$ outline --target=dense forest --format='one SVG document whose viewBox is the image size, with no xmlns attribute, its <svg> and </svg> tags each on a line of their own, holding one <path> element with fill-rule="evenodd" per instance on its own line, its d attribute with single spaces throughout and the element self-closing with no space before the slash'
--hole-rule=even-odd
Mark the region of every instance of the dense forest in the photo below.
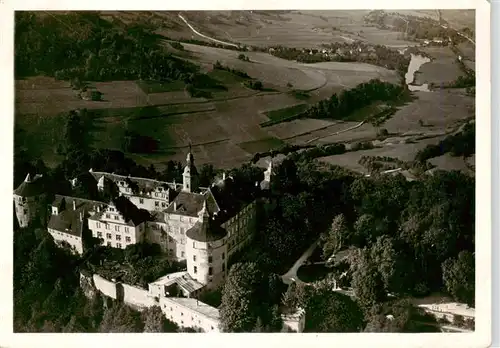
<svg viewBox="0 0 500 348">
<path fill-rule="evenodd" d="M 323 100 L 312 106 L 301 115 L 301 117 L 314 118 L 322 118 L 345 119 L 355 111 L 367 106 L 376 101 L 393 101 L 398 99 L 405 92 L 403 87 L 386 82 L 381 81 L 377 79 L 373 79 L 365 83 L 362 83 L 351 89 L 342 90 L 340 94 L 333 94 L 329 99 Z"/>
<path fill-rule="evenodd" d="M 460 132 L 448 136 L 437 144 L 433 145 L 428 145 L 417 153 L 415 159 L 421 162 L 425 162 L 429 159 L 449 153 L 453 156 L 457 156 L 468 157 L 475 153 L 475 123 L 467 123 Z"/>
<path fill-rule="evenodd" d="M 160 45 L 159 39 L 151 30 L 144 26 L 122 26 L 118 22 L 112 23 L 101 18 L 97 12 L 54 13 L 46 12 L 41 13 L 25 12 L 15 12 L 15 78 L 33 75 L 44 75 L 53 76 L 59 79 L 79 79 L 98 81 L 132 79 L 157 80 L 182 80 L 197 72 L 199 68 L 192 63 L 176 58 Z"/>
<path fill-rule="evenodd" d="M 185 332 L 166 319 L 159 307 L 152 307 L 140 313 L 120 303 L 105 298 L 99 294 L 90 299 L 85 296 L 79 285 L 79 272 L 82 260 L 70 253 L 68 249 L 57 247 L 52 238 L 40 225 L 22 229 L 16 228 L 14 234 L 14 332 L 170 332 Z M 133 249 L 130 254 L 131 259 L 135 257 Z"/>
</svg>

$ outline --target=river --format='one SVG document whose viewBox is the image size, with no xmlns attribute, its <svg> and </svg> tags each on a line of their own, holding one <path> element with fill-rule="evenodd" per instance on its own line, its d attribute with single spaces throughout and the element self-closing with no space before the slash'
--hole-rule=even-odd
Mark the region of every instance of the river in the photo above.
<svg viewBox="0 0 500 348">
<path fill-rule="evenodd" d="M 420 55 L 411 54 L 411 60 L 408 69 L 407 73 L 405 75 L 406 83 L 410 91 L 424 91 L 429 92 L 428 84 L 417 85 L 413 84 L 415 78 L 415 74 L 420 68 L 424 64 L 431 61 L 428 57 L 424 57 Z"/>
</svg>

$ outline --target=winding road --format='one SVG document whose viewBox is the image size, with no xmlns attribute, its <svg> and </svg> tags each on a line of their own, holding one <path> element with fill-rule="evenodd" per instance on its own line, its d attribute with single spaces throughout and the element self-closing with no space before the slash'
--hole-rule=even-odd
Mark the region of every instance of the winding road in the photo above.
<svg viewBox="0 0 500 348">
<path fill-rule="evenodd" d="M 235 44 L 227 42 L 226 42 L 210 37 L 199 32 L 190 25 L 184 17 L 180 14 L 178 14 L 178 16 L 191 30 L 192 31 L 197 35 L 204 38 L 217 43 L 234 47 L 239 48 L 239 46 Z"/>
<path fill-rule="evenodd" d="M 285 274 L 281 276 L 283 282 L 288 285 L 294 282 L 301 283 L 305 283 L 299 279 L 297 275 L 298 270 L 307 259 L 311 256 L 319 242 L 319 238 L 310 246 L 294 264 Z"/>
</svg>

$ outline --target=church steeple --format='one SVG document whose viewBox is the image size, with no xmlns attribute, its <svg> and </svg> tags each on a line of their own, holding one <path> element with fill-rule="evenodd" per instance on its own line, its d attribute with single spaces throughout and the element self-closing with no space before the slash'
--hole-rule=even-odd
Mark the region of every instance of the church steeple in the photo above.
<svg viewBox="0 0 500 348">
<path fill-rule="evenodd" d="M 186 163 L 183 174 L 183 191 L 188 192 L 195 192 L 198 188 L 198 174 L 196 168 L 194 164 L 194 157 L 191 151 L 191 142 L 189 145 L 189 153 L 187 154 Z"/>
</svg>

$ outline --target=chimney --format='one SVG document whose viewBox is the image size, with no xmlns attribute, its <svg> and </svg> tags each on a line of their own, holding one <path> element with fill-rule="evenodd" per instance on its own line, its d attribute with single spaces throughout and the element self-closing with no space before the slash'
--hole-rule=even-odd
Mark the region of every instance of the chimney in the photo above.
<svg viewBox="0 0 500 348">
<path fill-rule="evenodd" d="M 73 210 L 76 210 L 76 202 L 77 201 L 73 200 Z"/>
<path fill-rule="evenodd" d="M 226 180 L 226 174 L 224 171 L 223 174 L 222 180 Z"/>
<path fill-rule="evenodd" d="M 90 167 L 89 172 L 92 173 L 93 171 L 92 167 L 91 169 Z"/>
<path fill-rule="evenodd" d="M 31 182 L 31 177 L 29 173 L 28 172 L 27 176 L 26 176 L 24 181 L 27 182 Z"/>
<path fill-rule="evenodd" d="M 83 222 L 83 216 L 82 212 L 79 213 L 80 221 Z"/>
<path fill-rule="evenodd" d="M 176 211 L 177 209 L 177 205 L 175 201 L 173 203 L 173 210 Z"/>
</svg>

